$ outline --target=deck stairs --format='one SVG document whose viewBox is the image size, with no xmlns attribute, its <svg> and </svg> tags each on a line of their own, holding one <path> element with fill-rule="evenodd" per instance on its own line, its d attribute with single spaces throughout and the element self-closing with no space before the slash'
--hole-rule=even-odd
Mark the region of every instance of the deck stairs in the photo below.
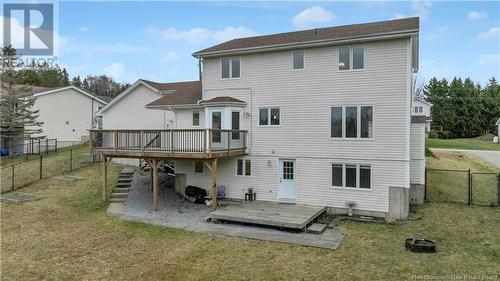
<svg viewBox="0 0 500 281">
<path fill-rule="evenodd" d="M 124 169 L 119 176 L 113 193 L 111 197 L 110 202 L 125 202 L 128 196 L 128 195 L 134 172 L 133 170 Z"/>
</svg>

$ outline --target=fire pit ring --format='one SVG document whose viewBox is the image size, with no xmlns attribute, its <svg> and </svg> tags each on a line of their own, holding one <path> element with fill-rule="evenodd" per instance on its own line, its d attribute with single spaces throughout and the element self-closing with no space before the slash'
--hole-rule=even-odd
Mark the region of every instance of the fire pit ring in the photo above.
<svg viewBox="0 0 500 281">
<path fill-rule="evenodd" d="M 431 240 L 420 238 L 408 238 L 410 239 L 406 239 L 405 246 L 409 251 L 417 253 L 435 253 L 437 248 L 435 242 Z"/>
</svg>

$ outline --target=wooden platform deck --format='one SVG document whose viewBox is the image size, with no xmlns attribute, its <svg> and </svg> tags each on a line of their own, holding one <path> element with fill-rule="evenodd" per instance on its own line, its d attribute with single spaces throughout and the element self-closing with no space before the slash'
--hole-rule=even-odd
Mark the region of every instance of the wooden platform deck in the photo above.
<svg viewBox="0 0 500 281">
<path fill-rule="evenodd" d="M 271 227 L 284 228 L 296 230 L 303 230 L 315 219 L 326 211 L 326 207 L 318 206 L 304 205 L 262 201 L 254 201 L 252 202 L 242 202 L 241 204 L 229 205 L 219 209 L 210 213 L 210 217 L 212 221 L 223 221 L 248 224 L 252 224 Z"/>
</svg>

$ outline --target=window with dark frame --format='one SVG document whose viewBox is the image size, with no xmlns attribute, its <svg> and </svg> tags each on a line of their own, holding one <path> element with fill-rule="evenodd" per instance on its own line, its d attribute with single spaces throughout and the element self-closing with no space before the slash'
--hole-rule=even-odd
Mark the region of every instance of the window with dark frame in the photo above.
<svg viewBox="0 0 500 281">
<path fill-rule="evenodd" d="M 240 76 L 240 59 L 238 58 L 224 58 L 222 59 L 221 60 L 221 78 L 239 78 Z"/>
<path fill-rule="evenodd" d="M 247 159 L 246 161 L 245 159 L 245 174 L 246 176 L 250 176 L 251 174 L 251 160 Z"/>
<path fill-rule="evenodd" d="M 373 106 L 332 106 L 330 114 L 330 137 L 333 138 L 360 139 L 372 139 L 374 136 L 374 111 Z"/>
<path fill-rule="evenodd" d="M 199 126 L 200 117 L 200 113 L 199 110 L 194 110 L 193 113 L 192 125 L 195 126 Z"/>
<path fill-rule="evenodd" d="M 232 129 L 235 130 L 239 130 L 240 128 L 240 112 L 236 111 L 233 111 L 232 114 Z M 232 135 L 232 140 L 240 140 L 240 133 L 238 132 L 233 132 Z"/>
<path fill-rule="evenodd" d="M 204 173 L 203 161 L 197 160 L 195 160 L 195 173 Z"/>
<path fill-rule="evenodd" d="M 280 124 L 280 108 L 276 107 L 271 107 L 269 108 L 260 108 L 259 111 L 259 125 L 262 126 L 279 126 Z"/>
<path fill-rule="evenodd" d="M 240 176 L 251 176 L 251 160 L 249 159 L 237 159 L 236 165 L 237 164 L 236 170 L 236 174 Z"/>
<path fill-rule="evenodd" d="M 237 159 L 237 175 L 243 175 L 243 160 L 241 159 Z"/>
</svg>

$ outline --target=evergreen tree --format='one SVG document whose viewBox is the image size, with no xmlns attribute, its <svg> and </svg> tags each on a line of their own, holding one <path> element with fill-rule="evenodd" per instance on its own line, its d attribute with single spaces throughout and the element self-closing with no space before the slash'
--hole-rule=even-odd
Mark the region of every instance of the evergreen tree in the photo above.
<svg viewBox="0 0 500 281">
<path fill-rule="evenodd" d="M 61 83 L 62 85 L 60 86 L 68 86 L 70 85 L 69 76 L 67 70 L 64 68 L 63 68 L 60 75 Z"/>
<path fill-rule="evenodd" d="M 82 84 L 80 76 L 79 75 L 77 76 L 72 78 L 71 85 L 73 85 L 73 86 L 81 88 L 82 86 Z"/>
</svg>

